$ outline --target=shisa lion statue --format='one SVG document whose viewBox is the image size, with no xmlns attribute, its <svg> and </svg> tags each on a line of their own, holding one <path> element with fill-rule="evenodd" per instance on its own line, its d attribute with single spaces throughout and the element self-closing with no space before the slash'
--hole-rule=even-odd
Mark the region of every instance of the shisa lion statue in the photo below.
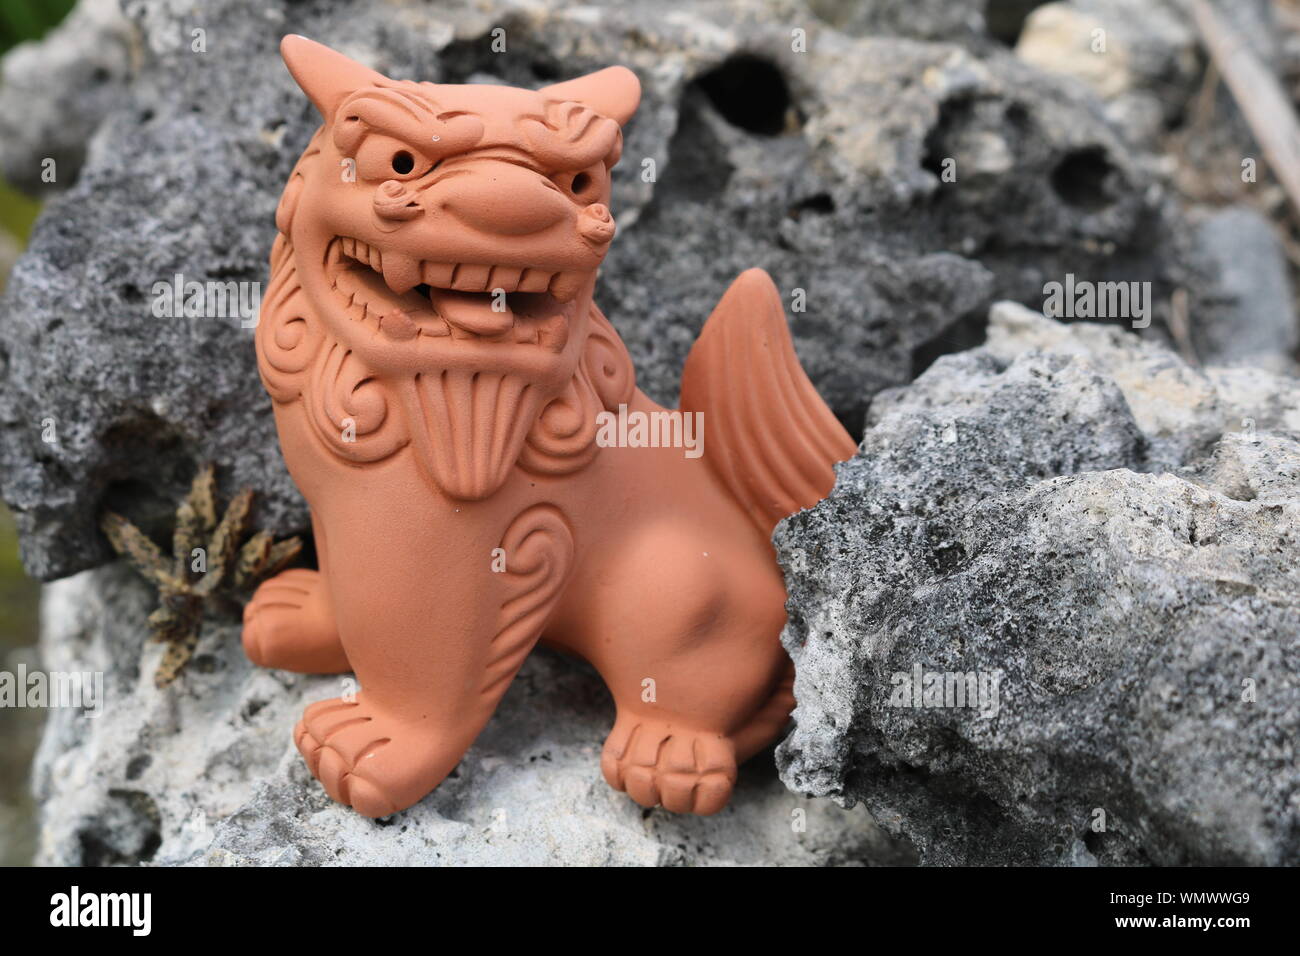
<svg viewBox="0 0 1300 956">
<path fill-rule="evenodd" d="M 781 733 L 793 707 L 792 665 L 780 645 L 786 595 L 770 539 L 776 521 L 823 498 L 855 445 L 816 393 L 794 354 L 779 294 L 767 274 L 755 268 L 737 278 L 709 318 L 684 367 L 680 412 L 663 409 L 637 390 L 629 352 L 592 300 L 596 274 L 616 229 L 609 211 L 610 173 L 641 92 L 633 72 L 617 66 L 539 90 L 394 81 L 308 39 L 288 35 L 280 48 L 290 72 L 324 118 L 291 175 L 277 210 L 272 275 L 256 337 L 260 375 L 273 400 L 283 458 L 310 508 L 320 571 L 289 570 L 261 585 L 246 611 L 242 642 L 258 665 L 314 673 L 356 672 L 360 692 L 309 706 L 294 733 L 297 747 L 332 798 L 374 818 L 419 802 L 451 772 L 487 722 L 526 656 L 539 642 L 586 658 L 607 682 L 618 711 L 600 763 L 607 782 L 647 807 L 710 815 L 729 801 L 738 765 Z M 637 436 L 637 421 L 675 436 L 687 414 L 708 427 L 702 455 Z"/>
</svg>

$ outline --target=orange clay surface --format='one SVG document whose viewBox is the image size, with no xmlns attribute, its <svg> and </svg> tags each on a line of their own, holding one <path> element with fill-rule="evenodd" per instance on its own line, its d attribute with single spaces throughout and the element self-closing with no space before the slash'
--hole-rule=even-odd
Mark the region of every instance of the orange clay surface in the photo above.
<svg viewBox="0 0 1300 956">
<path fill-rule="evenodd" d="M 769 537 L 777 520 L 822 498 L 833 485 L 833 463 L 851 456 L 855 445 L 817 395 L 795 357 L 778 291 L 766 273 L 752 269 L 735 280 L 709 319 L 685 364 L 680 411 L 703 425 L 698 449 L 656 446 L 607 420 L 679 422 L 638 390 L 628 350 L 593 301 L 593 284 L 616 228 L 609 210 L 610 173 L 641 92 L 634 73 L 617 66 L 539 90 L 393 81 L 305 37 L 289 36 L 281 44 L 286 65 L 325 120 L 295 167 L 277 211 L 271 276 L 256 336 L 260 374 L 272 398 L 284 458 L 310 506 L 320 570 L 288 570 L 260 587 L 245 613 L 243 646 L 257 665 L 306 672 L 356 672 L 360 693 L 310 705 L 293 734 L 307 765 L 332 797 L 373 818 L 409 807 L 439 785 L 480 733 L 523 661 L 539 641 L 590 660 L 608 685 L 618 711 L 600 763 L 606 781 L 642 805 L 703 814 L 718 812 L 729 800 L 738 765 L 781 733 L 792 708 L 792 666 L 779 643 L 786 595 Z"/>
</svg>

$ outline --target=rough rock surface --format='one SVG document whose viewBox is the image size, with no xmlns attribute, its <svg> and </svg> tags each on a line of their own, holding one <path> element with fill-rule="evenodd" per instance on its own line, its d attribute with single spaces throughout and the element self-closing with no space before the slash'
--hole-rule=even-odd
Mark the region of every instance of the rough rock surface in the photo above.
<svg viewBox="0 0 1300 956">
<path fill-rule="evenodd" d="M 937 355 L 974 344 L 995 296 L 1041 304 L 1043 283 L 1071 272 L 1095 279 L 1151 280 L 1160 304 L 1175 286 L 1198 286 L 1183 250 L 1186 234 L 1149 162 L 1106 118 L 1096 94 L 1025 64 L 988 35 L 980 2 L 889 3 L 861 16 L 837 2 L 667 2 L 651 6 L 499 0 L 438 4 L 328 0 L 304 6 L 280 0 L 132 0 L 131 74 L 113 83 L 78 180 L 49 203 L 0 303 L 0 492 L 16 514 L 30 572 L 46 580 L 102 563 L 110 556 L 93 518 L 107 504 L 147 525 L 163 517 L 200 462 L 219 462 L 224 491 L 249 484 L 259 492 L 257 521 L 279 533 L 302 529 L 306 514 L 276 452 L 270 410 L 254 370 L 251 333 L 234 318 L 159 318 L 153 313 L 155 282 L 264 282 L 276 196 L 317 119 L 278 61 L 276 41 L 291 30 L 321 39 L 394 76 L 538 85 L 620 61 L 638 70 L 646 92 L 616 178 L 615 212 L 621 230 L 604 270 L 597 298 L 628 341 L 647 392 L 671 403 L 688 346 L 728 282 L 747 266 L 767 266 L 788 298 L 798 349 L 820 391 L 855 430 L 871 393 L 907 381 Z M 38 68 L 8 62 L 10 83 L 84 89 L 82 62 Z M 12 146 L 13 155 L 42 156 L 51 133 Z M 506 30 L 507 52 L 491 52 L 495 27 Z M 986 7 L 1017 22 L 1016 3 Z"/>
<path fill-rule="evenodd" d="M 1151 141 L 1185 122 L 1193 99 L 1203 82 L 1206 58 L 1201 49 L 1198 30 L 1189 5 L 1177 0 L 1061 0 L 1038 5 L 1028 14 L 1016 44 L 1017 56 L 1045 71 L 1071 77 L 1094 91 L 1102 100 L 1106 113 L 1135 141 Z M 1209 0 L 1266 63 L 1278 61 L 1282 55 L 1272 0 Z M 1248 129 L 1225 89 L 1221 99 L 1225 109 L 1219 123 L 1228 142 L 1251 143 Z"/>
<path fill-rule="evenodd" d="M 417 806 L 379 822 L 368 820 L 332 802 L 310 776 L 291 741 L 291 730 L 305 704 L 339 694 L 341 678 L 309 677 L 251 667 L 243 655 L 235 623 L 208 620 L 195 661 L 172 689 L 157 691 L 151 679 L 160 648 L 141 644 L 150 599 L 145 587 L 120 566 L 90 571 L 46 587 L 42 649 L 45 667 L 53 671 L 105 671 L 105 709 L 96 719 L 72 710 L 52 710 L 33 774 L 43 822 L 37 856 L 39 864 L 346 865 L 703 865 L 730 864 L 826 865 L 908 861 L 909 857 L 879 832 L 864 809 L 842 810 L 829 800 L 804 800 L 781 786 L 768 753 L 745 765 L 732 805 L 712 818 L 680 817 L 657 810 L 648 812 L 606 785 L 599 771 L 600 747 L 613 719 L 613 705 L 597 675 L 578 662 L 542 651 L 531 656 L 484 733 L 445 783 Z"/>
<path fill-rule="evenodd" d="M 1222 77 L 1210 68 L 1190 6 L 1177 0 L 1066 0 L 1038 5 L 1026 19 L 1015 49 L 1018 57 L 1037 68 L 1068 79 L 1099 97 L 1104 115 L 1143 151 L 1147 150 L 1190 207 L 1197 271 L 1213 277 L 1199 291 L 1182 347 L 1209 365 L 1247 361 L 1277 371 L 1294 370 L 1298 323 L 1281 237 L 1288 227 L 1267 221 L 1286 200 L 1244 117 Z M 1269 0 L 1212 0 L 1222 21 L 1232 27 L 1256 56 L 1284 77 L 1283 41 L 1295 34 L 1280 21 L 1283 11 Z M 1250 178 L 1243 175 L 1242 162 L 1249 159 L 1258 164 Z"/>
<path fill-rule="evenodd" d="M 797 728 L 777 750 L 783 779 L 796 791 L 864 803 L 885 830 L 911 841 L 925 863 L 1279 864 L 1300 862 L 1300 445 L 1300 382 L 1248 367 L 1194 371 L 1170 352 L 1111 327 L 1057 324 L 1017 305 L 995 307 L 987 347 L 940 359 L 912 385 L 876 396 L 859 455 L 841 467 L 835 491 L 823 504 L 785 520 L 775 535 L 792 598 L 785 644 L 797 661 Z M 972 674 L 987 681 L 985 697 L 968 700 L 900 696 L 894 675 L 911 688 L 915 668 L 925 674 Z"/>
</svg>

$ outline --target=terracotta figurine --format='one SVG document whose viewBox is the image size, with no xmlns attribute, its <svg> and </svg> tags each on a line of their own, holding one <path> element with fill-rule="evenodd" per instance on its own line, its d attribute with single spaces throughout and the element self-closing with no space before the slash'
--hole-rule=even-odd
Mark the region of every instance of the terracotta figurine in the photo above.
<svg viewBox="0 0 1300 956">
<path fill-rule="evenodd" d="M 610 174 L 641 91 L 633 72 L 617 66 L 535 91 L 497 86 L 393 81 L 309 39 L 288 35 L 281 46 L 289 70 L 324 118 L 284 188 L 256 345 L 261 376 L 272 397 L 284 460 L 310 507 L 320 571 L 290 570 L 262 584 L 246 611 L 242 641 L 258 665 L 304 672 L 357 674 L 359 693 L 310 705 L 293 735 L 310 769 L 333 798 L 375 818 L 409 807 L 439 785 L 474 741 L 537 641 L 589 660 L 606 681 L 618 709 L 600 764 L 607 782 L 643 805 L 709 815 L 727 804 L 741 762 L 774 740 L 792 712 L 792 665 L 779 643 L 786 593 L 769 538 L 776 521 L 821 499 L 833 485 L 833 463 L 851 456 L 856 446 L 812 388 L 795 355 L 778 290 L 760 269 L 738 276 L 709 318 L 685 365 L 679 411 L 667 411 L 638 391 L 628 350 L 592 300 L 596 274 L 616 229 L 609 210 Z"/>
</svg>

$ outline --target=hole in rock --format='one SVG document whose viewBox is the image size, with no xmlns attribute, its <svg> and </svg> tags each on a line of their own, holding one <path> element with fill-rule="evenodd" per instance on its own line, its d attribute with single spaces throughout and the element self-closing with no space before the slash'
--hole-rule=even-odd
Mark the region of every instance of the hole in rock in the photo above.
<svg viewBox="0 0 1300 956">
<path fill-rule="evenodd" d="M 96 814 L 85 823 L 78 836 L 81 852 L 81 865 L 89 867 L 137 865 L 151 861 L 161 845 L 160 813 L 152 797 L 146 793 L 134 790 L 111 789 L 100 805 Z"/>
<path fill-rule="evenodd" d="M 529 89 L 578 76 L 598 68 L 598 64 L 581 62 L 562 65 L 548 46 L 540 42 L 523 23 L 493 23 L 479 35 L 456 40 L 446 46 L 435 59 L 439 82 L 454 83 L 481 82 L 490 77 L 492 81 Z M 492 30 L 498 28 L 508 31 L 508 53 L 504 55 L 493 50 Z M 420 78 L 435 78 L 424 73 Z"/>
<path fill-rule="evenodd" d="M 916 378 L 924 372 L 939 358 L 946 355 L 969 350 L 984 344 L 986 336 L 988 303 L 982 303 L 979 307 L 962 315 L 937 335 L 914 348 L 912 354 L 911 377 Z"/>
<path fill-rule="evenodd" d="M 985 10 L 985 21 L 989 34 L 1006 45 L 1014 47 L 1020 38 L 1027 18 L 1036 8 L 1045 4 L 1048 0 L 988 0 Z"/>
<path fill-rule="evenodd" d="M 712 104 L 729 123 L 747 131 L 762 135 L 777 135 L 786 130 L 786 118 L 792 104 L 788 88 L 781 71 L 769 61 L 752 54 L 736 54 L 700 78 L 697 82 Z"/>
<path fill-rule="evenodd" d="M 798 220 L 806 213 L 814 215 L 829 215 L 835 212 L 836 205 L 832 196 L 827 193 L 818 193 L 800 200 L 789 210 L 789 217 Z"/>
<path fill-rule="evenodd" d="M 1097 211 L 1110 205 L 1114 199 L 1113 187 L 1117 171 L 1101 147 L 1088 147 L 1068 153 L 1057 165 L 1051 175 L 1051 187 L 1063 201 L 1072 206 L 1087 211 Z"/>
</svg>

